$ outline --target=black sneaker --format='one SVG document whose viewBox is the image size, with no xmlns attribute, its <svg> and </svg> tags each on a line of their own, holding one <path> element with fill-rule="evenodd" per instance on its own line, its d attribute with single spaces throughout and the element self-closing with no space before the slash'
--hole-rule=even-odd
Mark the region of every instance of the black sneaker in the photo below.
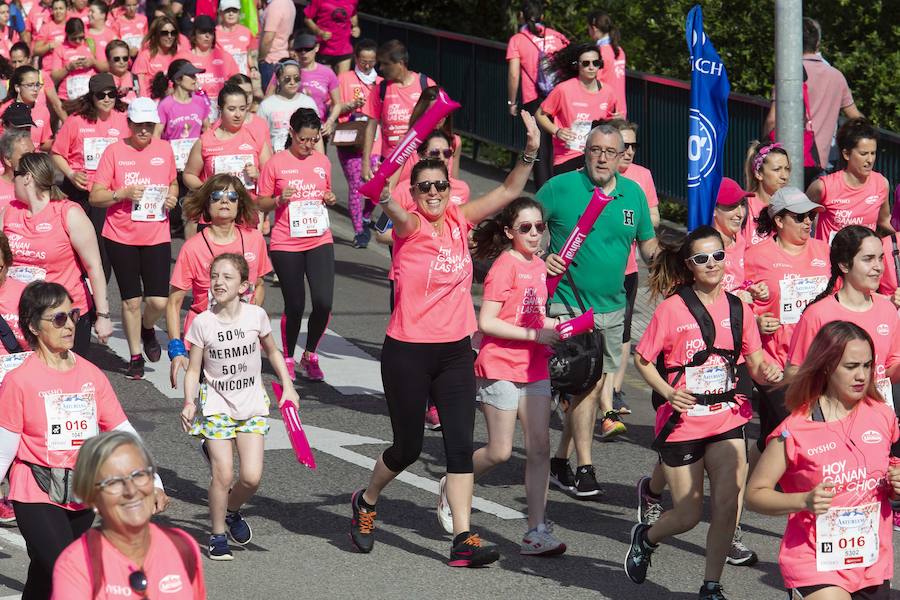
<svg viewBox="0 0 900 600">
<path fill-rule="evenodd" d="M 247 522 L 239 511 L 227 512 L 225 519 L 229 534 L 232 540 L 236 543 L 242 546 L 248 544 L 252 538 L 252 530 Z"/>
<path fill-rule="evenodd" d="M 154 363 L 159 361 L 161 357 L 161 347 L 156 337 L 154 328 L 144 329 L 142 327 L 141 340 L 142 338 L 143 350 L 145 355 L 149 361 Z"/>
<path fill-rule="evenodd" d="M 603 493 L 596 480 L 594 467 L 591 464 L 577 467 L 575 474 L 575 481 L 574 492 L 577 497 L 582 498 L 595 497 Z"/>
<path fill-rule="evenodd" d="M 125 377 L 134 380 L 143 380 L 145 372 L 144 370 L 145 362 L 143 358 L 140 357 L 136 359 L 131 359 L 125 373 Z"/>
<path fill-rule="evenodd" d="M 351 500 L 352 516 L 350 538 L 360 552 L 367 553 L 371 552 L 374 545 L 374 538 L 376 511 L 363 508 L 359 505 L 364 489 L 360 489 L 353 493 Z"/>
<path fill-rule="evenodd" d="M 716 582 L 705 582 L 698 594 L 698 600 L 728 600 L 724 594 L 724 591 L 720 583 Z"/>
<path fill-rule="evenodd" d="M 758 557 L 756 553 L 743 544 L 742 539 L 743 534 L 740 526 L 737 526 L 733 538 L 732 544 L 726 556 L 726 563 L 737 566 L 751 566 L 758 562 Z"/>
<path fill-rule="evenodd" d="M 575 486 L 575 475 L 573 470 L 567 459 L 553 457 L 550 461 L 550 467 L 549 484 L 562 491 L 572 491 Z"/>
<path fill-rule="evenodd" d="M 635 583 L 640 584 L 645 581 L 647 571 L 651 563 L 651 556 L 657 546 L 651 546 L 644 536 L 651 526 L 641 523 L 636 523 L 631 530 L 631 541 L 629 549 L 624 562 L 624 569 L 628 577 Z"/>
<path fill-rule="evenodd" d="M 494 562 L 499 559 L 499 552 L 495 546 L 484 546 L 478 534 L 468 532 L 463 532 L 456 536 L 453 543 L 450 554 L 449 566 L 456 567 L 474 567 L 486 565 Z"/>
<path fill-rule="evenodd" d="M 211 560 L 222 561 L 228 561 L 233 560 L 233 555 L 228 545 L 228 542 L 225 534 L 215 534 L 210 536 L 208 547 L 208 555 Z"/>
</svg>

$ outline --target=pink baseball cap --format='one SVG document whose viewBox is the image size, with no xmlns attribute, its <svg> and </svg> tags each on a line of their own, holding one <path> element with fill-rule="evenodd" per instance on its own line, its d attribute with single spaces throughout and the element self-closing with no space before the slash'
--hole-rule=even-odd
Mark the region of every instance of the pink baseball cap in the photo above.
<svg viewBox="0 0 900 600">
<path fill-rule="evenodd" d="M 752 192 L 748 192 L 742 189 L 734 179 L 723 177 L 721 181 L 716 200 L 716 205 L 729 206 L 733 206 L 737 204 L 747 197 L 753 195 Z"/>
</svg>

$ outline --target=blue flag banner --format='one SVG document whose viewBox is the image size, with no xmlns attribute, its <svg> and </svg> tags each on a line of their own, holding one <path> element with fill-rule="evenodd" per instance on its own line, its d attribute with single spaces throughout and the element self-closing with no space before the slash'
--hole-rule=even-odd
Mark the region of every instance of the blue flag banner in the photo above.
<svg viewBox="0 0 900 600">
<path fill-rule="evenodd" d="M 730 91 L 730 86 L 725 67 L 712 43 L 704 33 L 701 6 L 695 5 L 688 14 L 686 21 L 686 40 L 690 52 L 691 70 L 691 105 L 689 122 L 688 157 L 688 229 L 692 230 L 701 225 L 711 224 L 716 197 L 723 174 L 723 155 L 728 126 L 727 102 Z"/>
</svg>

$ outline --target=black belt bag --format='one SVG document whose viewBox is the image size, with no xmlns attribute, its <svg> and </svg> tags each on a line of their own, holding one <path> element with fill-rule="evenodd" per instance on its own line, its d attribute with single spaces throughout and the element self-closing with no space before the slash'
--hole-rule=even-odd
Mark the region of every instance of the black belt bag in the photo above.
<svg viewBox="0 0 900 600">
<path fill-rule="evenodd" d="M 62 468 L 53 468 L 31 463 L 23 463 L 29 466 L 39 488 L 44 492 L 48 494 L 51 501 L 58 504 L 67 504 L 76 500 L 72 491 L 74 472 L 72 469 Z"/>
</svg>

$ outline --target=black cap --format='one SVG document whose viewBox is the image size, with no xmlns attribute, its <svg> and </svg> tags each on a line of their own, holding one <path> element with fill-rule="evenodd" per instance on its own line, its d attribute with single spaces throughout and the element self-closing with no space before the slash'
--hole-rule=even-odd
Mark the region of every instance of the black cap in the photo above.
<svg viewBox="0 0 900 600">
<path fill-rule="evenodd" d="M 204 31 L 206 32 L 215 31 L 216 27 L 216 22 L 210 16 L 206 15 L 200 15 L 194 18 L 193 25 L 193 31 Z"/>
<path fill-rule="evenodd" d="M 20 102 L 14 102 L 2 113 L 2 122 L 10 127 L 16 128 L 35 127 L 36 125 L 32 118 L 31 109 L 28 105 Z"/>
<path fill-rule="evenodd" d="M 115 89 L 117 88 L 115 80 L 111 74 L 105 72 L 103 73 L 99 73 L 92 76 L 89 81 L 89 92 L 92 94 L 96 94 L 104 91 L 108 89 Z"/>
<path fill-rule="evenodd" d="M 293 47 L 294 49 L 311 48 L 315 47 L 317 42 L 316 37 L 312 35 L 307 33 L 303 33 L 298 35 L 294 38 Z"/>
</svg>

